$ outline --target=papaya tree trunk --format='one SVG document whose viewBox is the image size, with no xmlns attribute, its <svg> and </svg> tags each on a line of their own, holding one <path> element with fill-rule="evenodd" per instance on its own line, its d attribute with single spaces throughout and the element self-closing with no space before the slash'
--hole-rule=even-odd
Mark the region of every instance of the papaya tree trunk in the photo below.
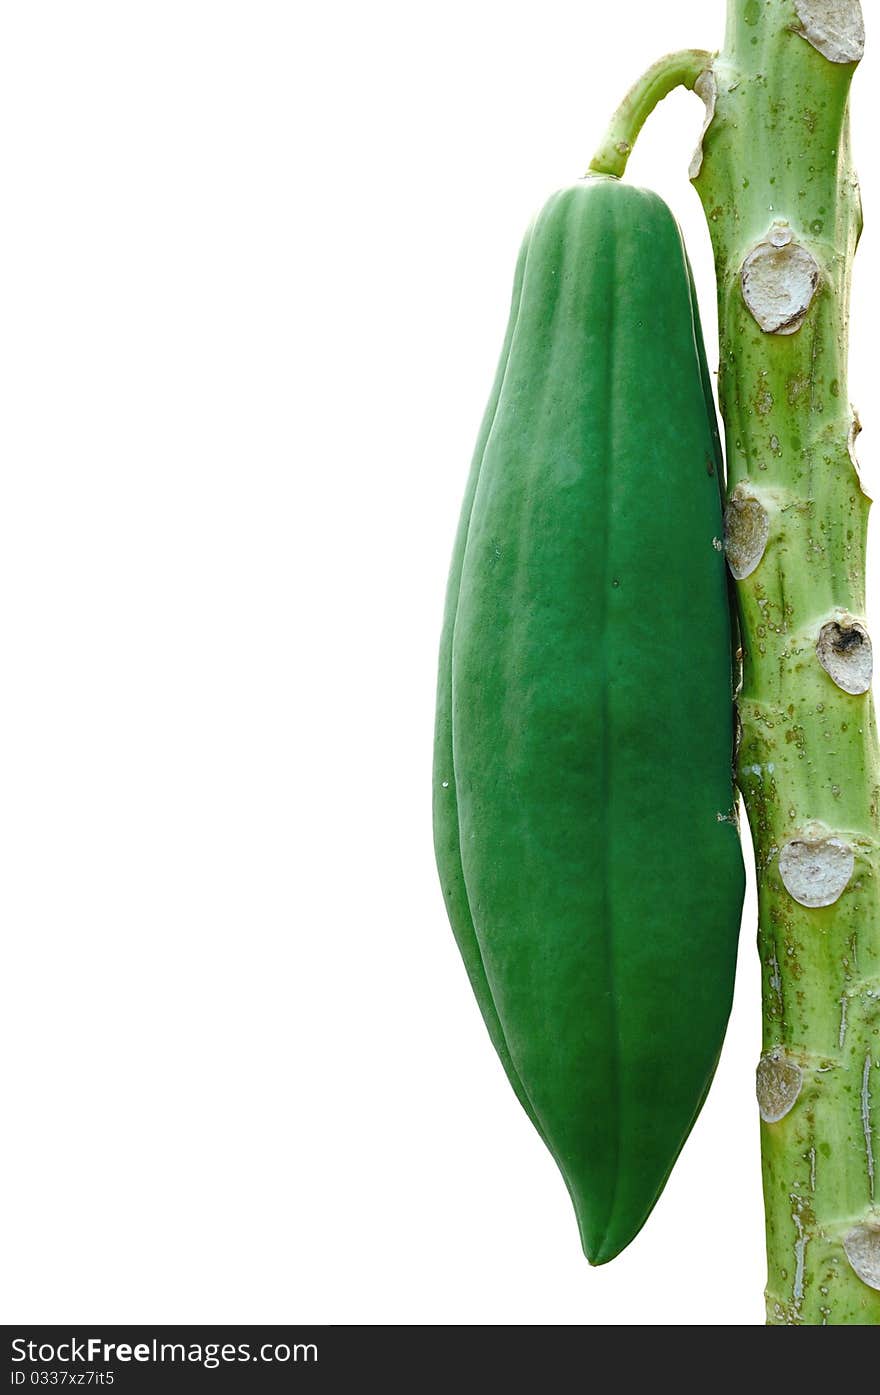
<svg viewBox="0 0 880 1395">
<path fill-rule="evenodd" d="M 759 904 L 759 947 L 763 977 L 763 1051 L 757 1068 L 768 1255 L 767 1318 L 769 1324 L 880 1324 L 880 759 L 870 687 L 873 654 L 865 618 L 865 543 L 869 502 L 860 484 L 853 446 L 860 426 L 847 392 L 847 348 L 851 268 L 861 224 L 859 193 L 850 153 L 847 96 L 865 41 L 859 0 L 729 0 L 725 45 L 696 75 L 680 55 L 669 63 L 706 103 L 706 127 L 690 171 L 708 219 L 716 263 L 720 335 L 719 394 L 726 435 L 728 488 L 724 544 L 737 595 L 743 653 L 737 770 L 754 844 Z M 628 109 L 645 118 L 636 87 L 619 112 L 591 170 L 619 175 L 638 128 L 627 124 Z"/>
</svg>

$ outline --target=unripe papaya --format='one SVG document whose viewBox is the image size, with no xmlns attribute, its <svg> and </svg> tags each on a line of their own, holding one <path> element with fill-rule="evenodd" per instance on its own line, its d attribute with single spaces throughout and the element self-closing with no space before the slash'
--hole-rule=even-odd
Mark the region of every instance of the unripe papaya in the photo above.
<svg viewBox="0 0 880 1395">
<path fill-rule="evenodd" d="M 585 1252 L 593 1264 L 613 1259 L 643 1225 L 699 1112 L 717 1062 L 731 1004 L 744 878 L 732 780 L 732 673 L 730 613 L 723 551 L 719 438 L 687 257 L 675 219 L 657 195 L 609 179 L 591 178 L 552 195 L 530 228 L 520 253 L 505 344 L 472 464 L 450 574 L 440 656 L 434 772 L 434 845 L 452 927 L 494 1046 L 521 1103 L 556 1160 L 573 1199 Z"/>
</svg>

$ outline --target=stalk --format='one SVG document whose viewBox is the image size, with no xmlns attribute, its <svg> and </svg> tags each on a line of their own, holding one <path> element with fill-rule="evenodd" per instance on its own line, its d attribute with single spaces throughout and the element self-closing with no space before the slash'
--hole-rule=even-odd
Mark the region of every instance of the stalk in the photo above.
<svg viewBox="0 0 880 1395">
<path fill-rule="evenodd" d="M 619 177 L 624 173 L 629 156 L 645 121 L 660 101 L 680 86 L 693 91 L 701 76 L 711 64 L 712 55 L 703 50 L 688 49 L 672 53 L 660 59 L 645 72 L 624 99 L 613 118 L 602 145 L 591 163 L 591 171 Z"/>
<path fill-rule="evenodd" d="M 861 226 L 859 195 L 850 152 L 847 97 L 864 40 L 859 0 L 729 0 L 725 44 L 694 84 L 707 105 L 707 126 L 691 172 L 708 221 L 716 263 L 720 342 L 719 394 L 726 435 L 728 484 L 725 545 L 736 588 L 743 652 L 737 779 L 747 808 L 757 869 L 763 998 L 763 1052 L 757 1069 L 768 1258 L 767 1320 L 771 1325 L 880 1324 L 880 753 L 870 690 L 872 654 L 865 618 L 865 545 L 869 501 L 861 487 L 852 447 L 859 428 L 846 391 L 851 266 Z M 590 168 L 609 174 L 606 141 Z M 619 112 L 612 127 L 619 145 L 629 140 Z"/>
</svg>

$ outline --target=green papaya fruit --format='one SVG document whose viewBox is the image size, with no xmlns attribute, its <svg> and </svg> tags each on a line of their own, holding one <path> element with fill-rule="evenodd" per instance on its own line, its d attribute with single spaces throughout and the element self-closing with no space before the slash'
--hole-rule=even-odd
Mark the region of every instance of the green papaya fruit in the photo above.
<svg viewBox="0 0 880 1395">
<path fill-rule="evenodd" d="M 532 224 L 520 253 L 505 345 L 475 451 L 452 561 L 440 653 L 434 770 L 434 824 L 437 861 L 451 924 L 490 1036 L 518 1099 L 552 1153 L 571 1193 L 587 1258 L 598 1265 L 618 1255 L 643 1225 L 699 1112 L 717 1062 L 731 1004 L 744 878 L 732 780 L 731 626 L 722 539 L 720 446 L 689 266 L 677 223 L 657 195 L 610 179 L 590 178 L 553 194 Z"/>
</svg>

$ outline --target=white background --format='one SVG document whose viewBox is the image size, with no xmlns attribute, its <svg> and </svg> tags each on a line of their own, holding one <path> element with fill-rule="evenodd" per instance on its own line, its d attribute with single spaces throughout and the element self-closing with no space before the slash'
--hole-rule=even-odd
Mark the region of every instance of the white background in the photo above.
<svg viewBox="0 0 880 1395">
<path fill-rule="evenodd" d="M 2 926 L 2 1320 L 572 1324 L 761 1324 L 763 1245 L 753 1073 L 760 1032 L 753 898 L 747 904 L 734 1018 L 712 1095 L 646 1231 L 610 1268 L 587 1267 L 563 1185 L 494 1060 L 449 931 L 432 861 L 429 788 L 435 656 L 449 552 L 470 452 L 503 334 L 515 253 L 528 216 L 554 187 L 582 174 L 611 110 L 637 72 L 666 49 L 721 43 L 723 0 L 622 0 L 614 6 L 486 0 L 329 6 L 153 0 L 153 4 L 41 3 L 5 7 L 0 32 L 0 391 L 3 451 L 0 560 Z M 876 488 L 876 322 L 880 292 L 880 160 L 868 133 L 880 117 L 880 50 L 856 77 L 855 140 L 867 221 L 856 277 L 852 398 L 862 405 L 865 486 Z M 658 187 L 686 227 L 711 346 L 715 325 L 707 234 L 685 171 L 703 116 L 697 99 L 678 94 L 655 115 L 631 163 L 631 178 Z"/>
</svg>

